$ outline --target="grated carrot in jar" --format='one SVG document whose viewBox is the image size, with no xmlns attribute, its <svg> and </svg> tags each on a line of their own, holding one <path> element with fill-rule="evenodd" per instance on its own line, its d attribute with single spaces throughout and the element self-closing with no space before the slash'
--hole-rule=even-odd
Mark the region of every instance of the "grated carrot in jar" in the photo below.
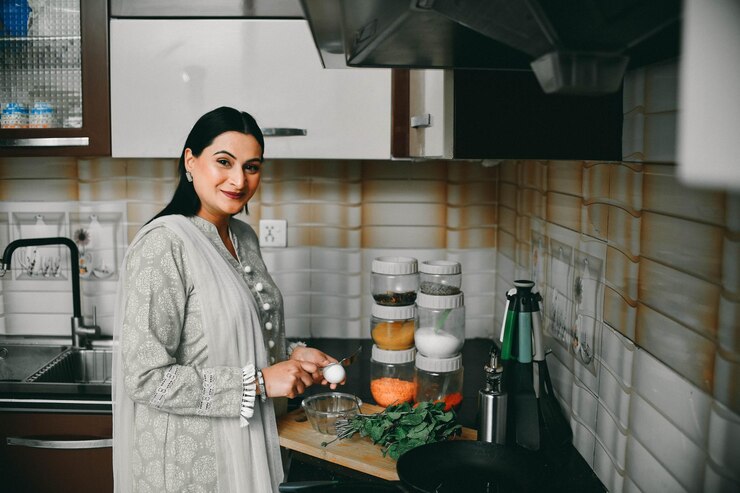
<svg viewBox="0 0 740 493">
<path fill-rule="evenodd" d="M 371 381 L 371 394 L 378 405 L 385 407 L 394 404 L 400 404 L 404 402 L 410 402 L 414 399 L 416 391 L 416 386 L 415 382 L 402 380 L 397 378 L 383 377 Z"/>
</svg>

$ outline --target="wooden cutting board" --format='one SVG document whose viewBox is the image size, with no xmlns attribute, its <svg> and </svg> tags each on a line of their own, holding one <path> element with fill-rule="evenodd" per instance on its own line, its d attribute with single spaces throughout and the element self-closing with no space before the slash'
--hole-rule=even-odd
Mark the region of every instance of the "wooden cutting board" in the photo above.
<svg viewBox="0 0 740 493">
<path fill-rule="evenodd" d="M 338 440 L 324 447 L 320 446 L 322 442 L 329 441 L 336 437 L 316 432 L 305 418 L 305 414 L 302 409 L 298 409 L 278 418 L 279 441 L 281 446 L 367 474 L 387 480 L 395 481 L 399 479 L 396 470 L 396 461 L 388 457 L 382 457 L 381 446 L 373 444 L 369 437 L 361 438 L 358 433 L 350 439 Z M 476 440 L 476 430 L 463 427 L 462 435 L 457 439 Z M 374 413 L 381 412 L 384 408 L 369 404 L 363 404 L 361 408 L 362 413 Z"/>
</svg>

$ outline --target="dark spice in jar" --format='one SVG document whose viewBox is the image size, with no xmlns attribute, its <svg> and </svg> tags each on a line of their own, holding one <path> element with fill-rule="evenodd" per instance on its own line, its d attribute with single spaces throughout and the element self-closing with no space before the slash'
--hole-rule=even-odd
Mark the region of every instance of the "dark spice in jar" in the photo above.
<svg viewBox="0 0 740 493">
<path fill-rule="evenodd" d="M 388 291 L 384 293 L 376 293 L 372 295 L 377 304 L 388 306 L 406 306 L 411 305 L 415 302 L 417 294 L 416 291 L 405 292 L 399 293 Z"/>
<path fill-rule="evenodd" d="M 420 285 L 421 292 L 426 294 L 439 296 L 454 295 L 458 294 L 462 291 L 456 286 L 426 281 L 422 281 Z"/>
</svg>

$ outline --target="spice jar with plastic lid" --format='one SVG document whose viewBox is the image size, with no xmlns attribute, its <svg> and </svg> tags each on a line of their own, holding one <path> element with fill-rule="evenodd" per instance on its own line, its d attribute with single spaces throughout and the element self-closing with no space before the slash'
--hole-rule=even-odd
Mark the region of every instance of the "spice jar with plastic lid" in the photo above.
<svg viewBox="0 0 740 493">
<path fill-rule="evenodd" d="M 376 257 L 372 263 L 372 295 L 376 303 L 383 305 L 401 306 L 412 305 L 415 301 L 419 284 L 418 263 L 415 258 L 407 257 Z"/>
<path fill-rule="evenodd" d="M 420 278 L 420 292 L 431 295 L 454 295 L 460 293 L 462 275 L 461 274 L 461 264 L 455 261 L 439 260 L 431 260 L 422 262 L 419 266 Z"/>
<path fill-rule="evenodd" d="M 371 358 L 370 379 L 370 387 L 373 398 L 377 404 L 386 407 L 393 404 L 400 404 L 404 402 L 412 402 L 416 395 L 415 372 L 415 358 L 416 352 L 414 348 L 398 351 L 383 350 L 373 345 Z"/>
<path fill-rule="evenodd" d="M 436 296 L 419 293 L 417 299 L 418 323 L 414 338 L 417 350 L 425 356 L 436 358 L 450 358 L 458 354 L 464 345 L 465 335 L 465 311 L 463 297 L 463 293 L 446 296 Z"/>
<path fill-rule="evenodd" d="M 416 305 L 404 306 L 389 306 L 373 304 L 371 311 L 371 335 L 374 342 L 380 349 L 387 350 L 404 350 L 414 347 L 414 333 L 416 328 L 417 310 Z"/>
<path fill-rule="evenodd" d="M 446 410 L 457 409 L 463 401 L 463 375 L 462 356 L 458 354 L 451 358 L 429 358 L 417 352 L 415 359 L 416 402 L 428 401 L 437 402 L 443 402 Z"/>
</svg>

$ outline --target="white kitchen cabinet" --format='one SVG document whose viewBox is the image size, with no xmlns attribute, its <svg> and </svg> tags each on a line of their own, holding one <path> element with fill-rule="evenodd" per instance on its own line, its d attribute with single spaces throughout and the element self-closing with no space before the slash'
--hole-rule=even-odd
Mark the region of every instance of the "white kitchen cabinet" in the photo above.
<svg viewBox="0 0 740 493">
<path fill-rule="evenodd" d="M 686 182 L 693 185 L 740 191 L 740 140 L 737 133 L 740 128 L 740 65 L 737 60 L 740 49 L 740 2 L 733 0 L 718 0 L 709 2 L 702 0 L 685 1 L 683 28 L 682 55 L 680 66 L 680 109 L 678 127 L 678 175 Z"/>
<path fill-rule="evenodd" d="M 199 116 L 210 110 L 223 105 L 231 106 L 251 113 L 263 129 L 274 128 L 305 129 L 307 135 L 266 137 L 265 158 L 309 158 L 390 159 L 391 127 L 391 69 L 323 69 L 306 20 L 201 19 L 112 19 L 110 23 L 111 49 L 111 124 L 113 157 L 179 157 L 188 132 Z"/>
</svg>

